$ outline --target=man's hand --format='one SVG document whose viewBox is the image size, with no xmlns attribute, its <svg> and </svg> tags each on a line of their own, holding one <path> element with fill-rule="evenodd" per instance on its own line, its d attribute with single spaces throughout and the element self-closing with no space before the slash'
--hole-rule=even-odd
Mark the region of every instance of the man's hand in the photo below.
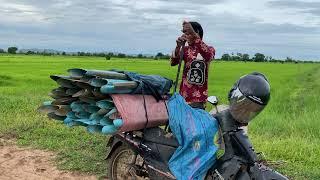
<svg viewBox="0 0 320 180">
<path fill-rule="evenodd" d="M 184 34 L 176 40 L 177 46 L 177 47 L 181 47 L 182 46 L 186 43 L 187 39 L 186 35 Z"/>
</svg>

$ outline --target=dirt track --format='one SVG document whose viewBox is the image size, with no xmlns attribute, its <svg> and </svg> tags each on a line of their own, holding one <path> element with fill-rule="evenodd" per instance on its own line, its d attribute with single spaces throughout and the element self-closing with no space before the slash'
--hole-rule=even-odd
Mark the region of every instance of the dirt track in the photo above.
<svg viewBox="0 0 320 180">
<path fill-rule="evenodd" d="M 44 151 L 18 147 L 12 143 L 8 143 L 8 142 L 0 139 L 0 180 L 17 180 L 15 179 L 24 180 L 64 180 L 83 179 L 94 180 L 98 179 L 94 176 L 82 175 L 82 174 L 64 171 L 59 170 L 54 166 L 53 161 L 54 155 L 52 152 L 48 152 Z"/>
</svg>

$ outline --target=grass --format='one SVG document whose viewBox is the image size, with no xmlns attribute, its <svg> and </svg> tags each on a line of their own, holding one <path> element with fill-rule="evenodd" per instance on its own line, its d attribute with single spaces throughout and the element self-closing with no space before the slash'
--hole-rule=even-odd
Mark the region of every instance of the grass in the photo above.
<svg viewBox="0 0 320 180">
<path fill-rule="evenodd" d="M 105 156 L 107 136 L 88 134 L 83 128 L 68 128 L 57 122 L 49 120 L 43 115 L 36 111 L 37 107 L 44 101 L 50 99 L 47 95 L 50 90 L 56 87 L 56 83 L 48 78 L 50 74 L 66 74 L 67 68 L 106 69 L 118 69 L 138 72 L 145 74 L 158 74 L 175 80 L 177 67 L 170 67 L 168 61 L 155 61 L 124 59 L 116 59 L 107 61 L 103 58 L 91 57 L 68 57 L 58 56 L 54 57 L 42 56 L 2 55 L 0 59 L 0 137 L 17 138 L 17 144 L 30 146 L 41 149 L 48 149 L 58 153 L 57 162 L 60 169 L 76 170 L 102 176 L 106 167 L 103 160 Z M 253 71 L 258 71 L 267 75 L 271 84 L 271 101 L 264 111 L 250 124 L 249 131 L 250 136 L 257 151 L 262 151 L 268 160 L 285 162 L 275 168 L 293 179 L 320 179 L 320 165 L 320 109 L 318 108 L 320 87 L 320 64 L 286 64 L 264 63 L 222 62 L 215 62 L 210 65 L 209 94 L 218 96 L 222 103 L 227 103 L 227 94 L 232 85 L 240 76 Z"/>
</svg>

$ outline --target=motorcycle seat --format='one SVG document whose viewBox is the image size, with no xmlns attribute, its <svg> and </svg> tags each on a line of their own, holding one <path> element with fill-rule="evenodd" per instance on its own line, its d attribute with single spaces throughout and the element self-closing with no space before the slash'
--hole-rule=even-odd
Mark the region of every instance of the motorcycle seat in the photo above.
<svg viewBox="0 0 320 180">
<path fill-rule="evenodd" d="M 178 142 L 174 136 L 169 134 L 170 133 L 166 132 L 162 129 L 158 127 L 154 127 L 156 128 L 148 128 L 144 133 L 144 139 L 147 141 L 154 143 L 165 145 L 177 148 L 179 146 Z"/>
</svg>

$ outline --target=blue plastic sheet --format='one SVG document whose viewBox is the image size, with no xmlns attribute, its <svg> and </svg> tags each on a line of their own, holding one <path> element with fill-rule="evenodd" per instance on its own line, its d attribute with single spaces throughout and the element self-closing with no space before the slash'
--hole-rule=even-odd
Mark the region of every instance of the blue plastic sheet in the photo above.
<svg viewBox="0 0 320 180">
<path fill-rule="evenodd" d="M 216 153 L 218 149 L 214 143 L 214 137 L 218 130 L 218 124 L 216 119 L 212 117 L 209 113 L 201 109 L 194 109 L 187 104 L 182 96 L 177 93 L 170 98 L 168 103 L 169 117 L 169 124 L 172 131 L 179 142 L 179 146 L 169 161 L 169 167 L 171 171 L 178 180 L 199 180 L 204 178 L 209 168 L 213 166 L 216 161 Z"/>
</svg>

